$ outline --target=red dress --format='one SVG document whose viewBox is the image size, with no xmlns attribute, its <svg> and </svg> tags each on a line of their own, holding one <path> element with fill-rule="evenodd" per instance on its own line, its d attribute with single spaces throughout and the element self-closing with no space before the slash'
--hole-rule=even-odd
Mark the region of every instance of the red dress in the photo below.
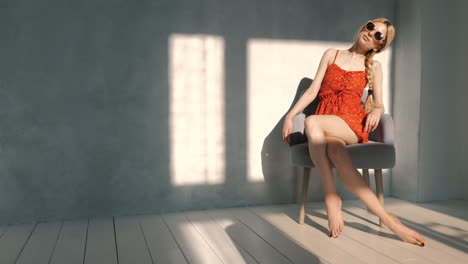
<svg viewBox="0 0 468 264">
<path fill-rule="evenodd" d="M 333 63 L 328 66 L 320 88 L 319 97 L 320 101 L 315 113 L 317 115 L 336 115 L 342 118 L 356 134 L 358 138 L 358 143 L 364 143 L 368 142 L 369 132 L 364 131 L 366 114 L 361 104 L 361 99 L 364 89 L 367 84 L 366 71 L 347 71 L 339 67 L 335 62 L 337 56 L 339 51 L 337 50 Z"/>
</svg>

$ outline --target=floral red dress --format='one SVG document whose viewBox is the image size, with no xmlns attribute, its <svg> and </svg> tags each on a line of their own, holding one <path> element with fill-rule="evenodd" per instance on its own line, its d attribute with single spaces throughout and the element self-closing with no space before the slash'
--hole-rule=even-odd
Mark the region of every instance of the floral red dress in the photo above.
<svg viewBox="0 0 468 264">
<path fill-rule="evenodd" d="M 322 82 L 320 91 L 318 96 L 320 100 L 315 113 L 317 115 L 336 115 L 342 118 L 356 134 L 358 138 L 358 143 L 364 143 L 368 142 L 369 132 L 364 131 L 366 117 L 367 115 L 361 105 L 361 99 L 364 89 L 367 84 L 366 71 L 347 71 L 338 66 L 335 61 L 339 51 L 337 50 L 333 63 L 328 66 L 324 78 Z"/>
</svg>

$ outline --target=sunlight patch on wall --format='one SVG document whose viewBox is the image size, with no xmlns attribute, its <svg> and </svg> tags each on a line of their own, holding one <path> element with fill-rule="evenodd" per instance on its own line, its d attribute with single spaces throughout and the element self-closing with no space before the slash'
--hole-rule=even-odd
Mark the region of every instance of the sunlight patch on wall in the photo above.
<svg viewBox="0 0 468 264">
<path fill-rule="evenodd" d="M 224 109 L 224 39 L 217 36 L 196 34 L 192 35 L 174 34 L 169 37 L 169 63 L 170 101 L 170 129 L 171 165 L 171 182 L 175 185 L 202 184 L 218 184 L 224 182 L 225 168 Z"/>
<path fill-rule="evenodd" d="M 247 149 L 248 161 L 248 181 L 265 181 L 262 169 L 262 147 L 266 138 L 277 124 L 282 129 L 281 119 L 290 107 L 300 80 L 304 77 L 314 78 L 322 55 L 327 48 L 346 49 L 352 46 L 352 42 L 337 42 L 286 40 L 256 39 L 250 39 L 247 44 L 247 111 L 248 145 Z M 391 49 L 373 57 L 382 63 L 384 81 L 382 85 L 384 103 L 387 113 L 391 113 L 389 86 Z M 274 135 L 281 141 L 281 132 Z M 367 95 L 365 91 L 363 98 Z M 271 153 L 264 153 L 265 156 Z"/>
</svg>

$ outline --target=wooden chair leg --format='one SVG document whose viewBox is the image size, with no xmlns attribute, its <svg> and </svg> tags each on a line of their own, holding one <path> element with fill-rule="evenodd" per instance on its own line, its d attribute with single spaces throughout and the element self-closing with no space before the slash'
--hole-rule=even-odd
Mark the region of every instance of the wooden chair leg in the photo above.
<svg viewBox="0 0 468 264">
<path fill-rule="evenodd" d="M 369 169 L 363 169 L 363 176 L 364 180 L 368 186 L 370 186 L 369 173 Z"/>
<path fill-rule="evenodd" d="M 375 179 L 376 186 L 377 196 L 382 206 L 384 206 L 384 197 L 383 186 L 382 169 L 374 169 Z M 380 227 L 383 227 L 383 224 L 381 220 L 379 218 L 379 223 Z"/>
<path fill-rule="evenodd" d="M 305 211 L 305 205 L 307 201 L 308 195 L 308 191 L 310 175 L 310 168 L 308 168 L 304 167 L 303 175 L 303 179 L 301 195 L 300 201 L 299 220 L 299 224 L 303 224 L 304 223 Z"/>
<path fill-rule="evenodd" d="M 363 178 L 365 182 L 367 185 L 368 186 L 370 187 L 369 171 L 369 170 L 370 169 L 362 169 L 363 173 L 361 174 L 363 174 Z M 366 209 L 369 211 L 369 208 Z"/>
</svg>

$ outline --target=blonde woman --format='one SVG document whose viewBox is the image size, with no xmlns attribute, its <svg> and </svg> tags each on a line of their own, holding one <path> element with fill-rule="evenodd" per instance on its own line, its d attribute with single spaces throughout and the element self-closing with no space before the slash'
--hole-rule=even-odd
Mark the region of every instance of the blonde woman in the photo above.
<svg viewBox="0 0 468 264">
<path fill-rule="evenodd" d="M 315 113 L 305 119 L 305 130 L 308 140 L 310 156 L 318 171 L 325 190 L 325 199 L 330 237 L 337 238 L 345 227 L 341 211 L 342 199 L 337 195 L 330 162 L 334 162 L 343 184 L 365 203 L 367 207 L 377 215 L 387 227 L 404 241 L 421 246 L 426 244 L 425 239 L 417 232 L 403 225 L 396 216 L 386 211 L 373 192 L 366 184 L 360 174 L 354 166 L 345 148 L 346 144 L 366 143 L 370 132 L 377 128 L 381 115 L 385 112 L 382 100 L 382 69 L 381 64 L 373 59 L 374 55 L 381 52 L 390 45 L 395 35 L 395 28 L 386 18 L 377 18 L 366 23 L 361 27 L 356 37 L 355 43 L 347 50 L 327 49 L 322 57 L 314 81 L 286 116 L 284 120 L 282 135 L 285 142 L 289 144 L 289 136 L 292 130 L 292 118 L 299 113 L 319 95 L 320 102 Z M 361 104 L 361 97 L 367 84 L 370 91 L 364 110 Z"/>
</svg>

